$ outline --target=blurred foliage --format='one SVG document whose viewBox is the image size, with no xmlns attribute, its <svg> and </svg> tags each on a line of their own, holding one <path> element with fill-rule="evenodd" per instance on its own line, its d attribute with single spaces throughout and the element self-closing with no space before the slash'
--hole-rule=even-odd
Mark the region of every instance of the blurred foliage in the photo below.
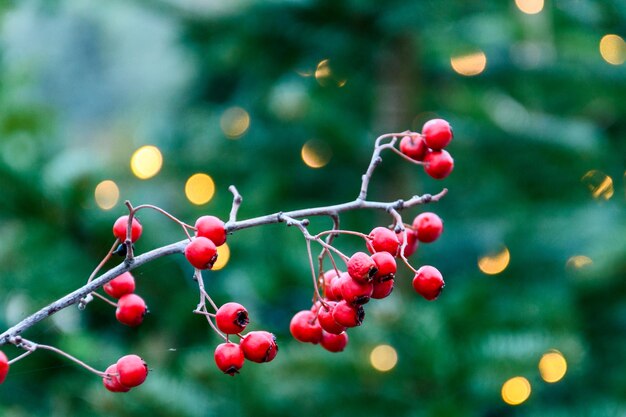
<svg viewBox="0 0 626 417">
<path fill-rule="evenodd" d="M 235 183 L 245 198 L 239 218 L 347 201 L 355 197 L 376 136 L 389 131 L 420 130 L 424 121 L 437 115 L 451 121 L 457 136 L 449 148 L 457 163 L 454 173 L 442 182 L 427 179 L 422 170 L 389 153 L 372 181 L 370 198 L 383 201 L 450 188 L 444 201 L 426 208 L 443 216 L 447 228 L 440 241 L 420 247 L 413 264 L 434 264 L 443 272 L 448 286 L 438 301 L 429 303 L 413 294 L 407 269 L 401 272 L 391 298 L 367 306 L 366 323 L 350 333 L 350 344 L 343 354 L 330 354 L 319 347 L 294 343 L 287 331 L 291 315 L 309 306 L 311 291 L 305 244 L 297 231 L 278 225 L 242 231 L 230 236 L 231 260 L 225 269 L 206 274 L 207 288 L 218 302 L 237 300 L 250 309 L 253 329 L 267 329 L 279 335 L 280 353 L 269 365 L 247 364 L 235 379 L 220 374 L 213 362 L 213 348 L 220 341 L 201 318 L 190 313 L 198 301 L 189 265 L 178 255 L 137 269 L 138 291 L 147 301 L 152 313 L 138 329 L 123 328 L 105 303 L 93 302 L 83 313 L 71 308 L 29 330 L 25 336 L 41 343 L 54 344 L 102 369 L 130 351 L 142 355 L 153 369 L 145 385 L 121 396 L 104 391 L 100 379 L 48 352 L 39 352 L 13 366 L 0 391 L 0 414 L 7 417 L 89 415 L 125 416 L 290 415 L 335 415 L 460 416 L 622 416 L 626 411 L 626 250 L 625 231 L 626 70 L 603 61 L 598 44 L 605 33 L 625 34 L 626 4 L 623 0 L 547 1 L 539 15 L 524 15 L 513 1 L 444 1 L 217 0 L 55 1 L 0 1 L 0 328 L 6 328 L 29 313 L 81 285 L 112 243 L 111 224 L 125 211 L 123 201 L 155 204 L 190 222 L 203 213 L 227 217 L 231 201 L 227 186 Z M 184 238 L 179 228 L 154 212 L 140 215 L 145 231 L 136 248 L 143 251 Z M 159 147 L 165 163 L 158 175 L 145 181 L 134 177 L 128 164 L 133 151 L 146 143 Z M 195 207 L 184 196 L 185 179 L 199 171 L 213 177 L 217 191 L 210 203 Z M 568 361 L 567 375 L 551 385 L 540 379 L 537 362 L 550 349 L 558 349 Z M 513 376 L 525 376 L 533 388 L 529 399 L 515 408 L 504 403 L 499 390 Z M 449 59 L 480 51 L 486 55 L 486 68 L 477 76 L 465 77 L 452 70 Z M 301 161 L 301 147 L 314 138 L 333 154 L 327 166 L 312 170 Z M 390 220 L 382 213 L 354 212 L 342 217 L 343 227 L 365 232 Z M 371 367 L 369 353 L 378 344 L 391 344 L 398 353 L 398 365 L 386 374 Z M 93 196 L 96 185 L 107 178 L 119 185 L 120 199 L 110 211 L 99 208 Z M 502 273 L 488 276 L 479 270 L 477 260 L 501 251 L 508 247 L 510 262 Z M 224 113 L 235 107 L 245 109 L 251 122 L 243 135 L 231 140 Z M 360 250 L 359 242 L 347 237 L 336 242 L 343 251 Z M 329 228 L 328 220 L 315 219 L 313 229 Z M 420 210 L 406 211 L 406 222 Z M 6 346 L 10 358 L 19 353 Z"/>
</svg>

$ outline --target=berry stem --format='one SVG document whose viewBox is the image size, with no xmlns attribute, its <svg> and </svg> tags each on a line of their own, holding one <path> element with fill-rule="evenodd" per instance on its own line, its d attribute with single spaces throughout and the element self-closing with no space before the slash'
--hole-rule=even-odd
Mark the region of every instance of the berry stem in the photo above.
<svg viewBox="0 0 626 417">
<path fill-rule="evenodd" d="M 367 242 L 369 238 L 366 234 L 359 232 L 347 230 L 343 230 L 334 229 L 321 232 L 312 237 L 316 238 L 317 239 L 325 235 L 336 236 L 340 234 L 346 234 L 351 235 L 358 236 L 362 238 Z M 326 243 L 331 243 L 327 241 Z"/>
<path fill-rule="evenodd" d="M 207 299 L 216 312 L 218 308 L 209 295 L 205 290 L 204 283 L 201 271 L 198 269 L 194 269 L 194 279 L 197 281 L 200 294 L 200 300 L 196 308 L 193 312 L 197 314 L 204 315 L 210 325 L 215 332 L 222 338 L 226 341 L 228 341 L 228 337 L 221 332 L 219 330 L 213 322 L 211 318 L 216 316 L 207 311 L 206 301 Z"/>
<path fill-rule="evenodd" d="M 11 365 L 29 355 L 33 353 L 35 351 L 33 350 L 27 350 L 27 351 L 23 353 L 9 361 L 8 360 L 8 365 Z"/>
<path fill-rule="evenodd" d="M 97 297 L 114 307 L 117 308 L 117 304 L 106 297 L 96 292 L 91 293 L 91 294 Z"/>
<path fill-rule="evenodd" d="M 127 221 L 127 229 L 126 238 L 124 242 L 127 250 L 126 253 L 125 262 L 132 265 L 134 256 L 131 235 L 132 237 L 132 222 L 134 217 L 135 211 L 130 201 L 126 199 L 125 204 L 129 211 L 129 215 Z"/>
<path fill-rule="evenodd" d="M 86 283 L 90 283 L 101 269 L 111 257 L 119 243 L 119 239 L 116 238 L 111 248 L 106 255 L 91 273 Z"/>
<path fill-rule="evenodd" d="M 13 344 L 20 348 L 27 350 L 29 354 L 34 352 L 35 350 L 40 349 L 48 350 L 56 353 L 76 363 L 91 372 L 101 377 L 105 377 L 108 375 L 106 373 L 98 370 L 88 365 L 84 362 L 62 350 L 55 347 L 49 345 L 39 344 L 26 339 L 19 337 L 15 337 L 17 338 L 13 338 Z M 14 359 L 19 359 L 27 354 L 23 354 Z"/>
<path fill-rule="evenodd" d="M 196 228 L 182 221 L 165 210 L 153 205 L 149 204 L 143 204 L 134 208 L 135 213 L 142 209 L 151 209 L 156 211 L 164 215 L 175 222 L 181 226 L 187 236 L 191 241 L 191 237 L 187 229 L 195 230 Z"/>
<path fill-rule="evenodd" d="M 318 272 L 321 277 L 324 272 L 323 262 L 326 255 L 328 255 L 331 262 L 335 267 L 334 260 L 331 255 L 330 251 L 323 247 L 318 258 Z M 329 215 L 333 222 L 332 231 L 339 229 L 340 225 L 340 221 L 339 216 L 335 213 Z M 326 237 L 325 241 L 327 245 L 332 245 L 333 240 L 338 235 L 334 233 L 329 233 Z"/>
<path fill-rule="evenodd" d="M 303 234 L 305 238 L 307 249 L 307 253 L 309 261 L 310 268 L 312 275 L 314 290 L 313 303 L 318 299 L 322 300 L 317 282 L 317 276 L 315 270 L 311 246 L 311 240 L 316 240 L 323 243 L 319 238 L 315 239 L 308 231 L 306 227 L 309 222 L 307 219 L 297 220 L 285 215 L 280 215 L 280 220 L 285 222 L 286 226 L 294 226 L 298 227 Z M 331 247 L 333 246 L 327 245 Z"/>
</svg>

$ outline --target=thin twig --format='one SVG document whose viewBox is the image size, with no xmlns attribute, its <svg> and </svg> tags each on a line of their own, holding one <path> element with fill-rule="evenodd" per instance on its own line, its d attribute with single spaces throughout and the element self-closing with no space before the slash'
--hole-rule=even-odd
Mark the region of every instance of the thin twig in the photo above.
<svg viewBox="0 0 626 417">
<path fill-rule="evenodd" d="M 243 198 L 234 185 L 230 185 L 228 189 L 233 195 L 233 201 L 228 223 L 235 223 L 236 221 L 237 215 L 239 208 L 242 204 Z"/>
</svg>

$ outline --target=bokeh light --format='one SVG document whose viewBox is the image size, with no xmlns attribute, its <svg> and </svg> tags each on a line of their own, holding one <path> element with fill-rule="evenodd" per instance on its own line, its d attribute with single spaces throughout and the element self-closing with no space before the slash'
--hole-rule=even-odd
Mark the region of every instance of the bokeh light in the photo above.
<svg viewBox="0 0 626 417">
<path fill-rule="evenodd" d="M 526 378 L 519 376 L 510 379 L 505 382 L 502 387 L 501 392 L 502 398 L 507 404 L 512 405 L 518 405 L 526 401 L 529 397 L 531 393 L 531 386 L 529 382 Z"/>
<path fill-rule="evenodd" d="M 543 380 L 549 383 L 554 383 L 560 381 L 565 376 L 567 369 L 567 363 L 565 357 L 558 351 L 554 350 L 544 354 L 540 360 L 538 365 L 541 376 Z"/>
<path fill-rule="evenodd" d="M 117 185 L 114 181 L 110 180 L 104 180 L 96 186 L 94 194 L 96 203 L 101 209 L 105 210 L 109 210 L 113 208 L 117 203 L 119 199 L 119 189 Z"/>
<path fill-rule="evenodd" d="M 211 269 L 214 270 L 219 270 L 225 267 L 229 261 L 230 255 L 230 250 L 228 245 L 225 243 L 217 247 L 217 254 L 218 256 L 216 261 Z"/>
<path fill-rule="evenodd" d="M 228 138 L 232 139 L 236 139 L 242 136 L 250 128 L 250 117 L 247 111 L 240 107 L 231 107 L 224 111 L 221 117 L 220 122 L 221 129 Z"/>
<path fill-rule="evenodd" d="M 371 351 L 370 356 L 370 361 L 373 368 L 381 372 L 385 372 L 389 371 L 395 367 L 397 363 L 398 359 L 397 352 L 392 346 L 388 345 L 378 345 Z"/>
<path fill-rule="evenodd" d="M 576 255 L 571 257 L 567 260 L 566 265 L 569 268 L 577 269 L 581 269 L 590 265 L 593 263 L 592 259 L 586 256 L 582 255 Z"/>
<path fill-rule="evenodd" d="M 328 59 L 324 59 L 318 63 L 317 67 L 314 74 L 317 81 L 320 85 L 324 86 L 328 85 L 330 79 L 332 74 L 329 61 Z"/>
<path fill-rule="evenodd" d="M 214 195 L 215 191 L 215 185 L 213 179 L 208 175 L 204 173 L 197 173 L 188 178 L 185 185 L 185 194 L 188 200 L 193 204 L 200 205 L 208 203 Z"/>
<path fill-rule="evenodd" d="M 134 175 L 140 179 L 148 179 L 153 177 L 162 169 L 163 159 L 161 152 L 157 147 L 151 145 L 147 145 L 141 147 L 134 152 L 131 158 L 131 169 Z"/>
<path fill-rule="evenodd" d="M 304 163 L 311 168 L 320 168 L 328 164 L 332 156 L 332 151 L 327 143 L 323 141 L 314 139 L 306 142 L 301 149 L 301 156 Z"/>
<path fill-rule="evenodd" d="M 450 58 L 451 65 L 454 71 L 461 75 L 468 76 L 474 76 L 480 74 L 485 70 L 487 62 L 487 58 L 484 52 L 480 51 L 469 54 L 461 55 Z"/>
<path fill-rule="evenodd" d="M 601 38 L 599 45 L 600 54 L 607 63 L 614 65 L 622 65 L 626 59 L 626 45 L 623 38 L 614 34 L 607 34 Z"/>
<path fill-rule="evenodd" d="M 504 271 L 508 265 L 510 261 L 510 253 L 507 247 L 503 247 L 503 249 L 496 253 L 486 255 L 482 257 L 478 260 L 478 266 L 480 270 L 484 273 L 489 275 L 493 275 L 498 274 Z"/>
<path fill-rule="evenodd" d="M 581 180 L 587 187 L 591 193 L 594 199 L 600 199 L 609 200 L 614 194 L 614 187 L 612 178 L 600 171 L 596 170 L 591 170 L 584 175 Z"/>
<path fill-rule="evenodd" d="M 516 5 L 521 12 L 528 14 L 536 14 L 542 11 L 544 7 L 544 0 L 515 0 Z"/>
<path fill-rule="evenodd" d="M 328 86 L 335 83 L 338 87 L 342 87 L 346 85 L 347 79 L 338 78 L 335 73 L 331 68 L 330 62 L 327 58 L 319 62 L 314 73 L 315 78 L 319 85 L 324 86 Z"/>
</svg>

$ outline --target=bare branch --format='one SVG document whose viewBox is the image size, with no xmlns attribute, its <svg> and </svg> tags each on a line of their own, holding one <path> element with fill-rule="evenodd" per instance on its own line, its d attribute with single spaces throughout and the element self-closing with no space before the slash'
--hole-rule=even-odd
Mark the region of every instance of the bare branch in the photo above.
<svg viewBox="0 0 626 417">
<path fill-rule="evenodd" d="M 233 201 L 231 210 L 228 223 L 232 223 L 236 222 L 236 218 L 237 216 L 238 210 L 243 200 L 242 196 L 240 194 L 237 189 L 234 185 L 230 185 L 228 189 L 233 195 Z"/>
</svg>

